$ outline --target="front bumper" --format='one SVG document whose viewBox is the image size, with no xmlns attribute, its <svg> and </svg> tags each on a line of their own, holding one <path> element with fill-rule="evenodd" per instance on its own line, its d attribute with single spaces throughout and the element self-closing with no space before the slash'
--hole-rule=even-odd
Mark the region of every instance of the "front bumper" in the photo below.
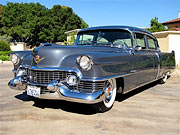
<svg viewBox="0 0 180 135">
<path fill-rule="evenodd" d="M 92 104 L 100 102 L 104 99 L 105 95 L 104 90 L 100 90 L 90 93 L 86 93 L 73 90 L 69 89 L 67 86 L 60 82 L 56 81 L 53 81 L 46 86 L 44 87 L 46 87 L 54 85 L 55 89 L 50 92 L 41 93 L 39 98 L 44 99 L 61 100 L 71 101 L 74 102 L 83 103 Z M 25 80 L 23 76 L 18 76 L 11 80 L 10 80 L 8 84 L 10 88 L 17 90 L 25 90 L 27 89 L 27 85 L 34 85 L 38 87 L 42 87 L 42 86 L 35 84 L 30 83 L 30 84 Z"/>
</svg>

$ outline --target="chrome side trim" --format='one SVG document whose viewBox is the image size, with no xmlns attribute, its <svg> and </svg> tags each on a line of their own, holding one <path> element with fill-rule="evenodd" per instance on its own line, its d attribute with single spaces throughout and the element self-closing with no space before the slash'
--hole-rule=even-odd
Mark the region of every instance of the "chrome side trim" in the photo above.
<svg viewBox="0 0 180 135">
<path fill-rule="evenodd" d="M 125 73 L 127 74 L 122 74 L 110 76 L 105 77 L 91 78 L 81 78 L 81 81 L 90 81 L 94 82 L 101 81 L 105 81 L 110 79 L 123 77 L 127 76 L 133 73 Z"/>
</svg>

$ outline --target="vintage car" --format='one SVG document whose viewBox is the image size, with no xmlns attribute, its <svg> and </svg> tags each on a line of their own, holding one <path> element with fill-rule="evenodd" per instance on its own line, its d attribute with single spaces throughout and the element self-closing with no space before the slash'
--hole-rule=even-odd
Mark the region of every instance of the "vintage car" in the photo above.
<svg viewBox="0 0 180 135">
<path fill-rule="evenodd" d="M 78 33 L 76 41 L 73 45 L 68 45 L 44 44 L 30 51 L 16 51 L 11 53 L 11 59 L 14 65 L 13 71 L 16 77 L 10 81 L 8 85 L 12 88 L 18 90 L 25 90 L 29 96 L 44 99 L 64 100 L 68 101 L 91 104 L 99 111 L 104 112 L 112 108 L 117 93 L 127 93 L 127 92 L 142 86 L 148 83 L 158 80 L 162 83 L 165 83 L 169 74 L 175 69 L 175 58 L 174 51 L 171 53 L 167 53 L 161 52 L 156 38 L 149 32 L 140 28 L 125 26 L 103 26 L 101 27 L 95 27 L 83 29 Z"/>
</svg>

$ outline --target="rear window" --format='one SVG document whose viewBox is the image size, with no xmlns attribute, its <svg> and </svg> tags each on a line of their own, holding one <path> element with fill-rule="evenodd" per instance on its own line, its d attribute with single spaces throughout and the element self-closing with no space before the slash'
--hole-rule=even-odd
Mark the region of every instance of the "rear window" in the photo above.
<svg viewBox="0 0 180 135">
<path fill-rule="evenodd" d="M 148 48 L 151 49 L 156 49 L 156 44 L 154 39 L 148 36 L 147 35 Z"/>
</svg>

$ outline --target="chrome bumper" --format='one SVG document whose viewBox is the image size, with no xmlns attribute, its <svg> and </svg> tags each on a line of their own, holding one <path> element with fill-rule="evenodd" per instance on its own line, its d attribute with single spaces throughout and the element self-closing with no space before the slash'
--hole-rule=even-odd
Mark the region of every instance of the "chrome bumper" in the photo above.
<svg viewBox="0 0 180 135">
<path fill-rule="evenodd" d="M 91 93 L 85 93 L 77 91 L 71 90 L 66 86 L 60 82 L 54 81 L 47 85 L 47 89 L 50 86 L 54 85 L 54 92 L 52 93 L 45 93 L 40 95 L 40 98 L 43 99 L 61 100 L 71 101 L 74 102 L 83 103 L 92 104 L 100 102 L 104 99 L 105 94 L 103 90 L 101 90 Z M 26 90 L 28 83 L 24 80 L 23 81 L 23 76 L 20 76 L 16 77 L 10 81 L 9 82 L 8 84 L 10 88 L 17 90 Z M 29 84 L 30 85 L 36 85 L 34 84 Z"/>
<path fill-rule="evenodd" d="M 20 90 L 25 90 L 27 85 L 26 84 L 24 81 L 22 76 L 18 76 L 13 79 L 9 81 L 8 85 L 11 89 Z"/>
</svg>

